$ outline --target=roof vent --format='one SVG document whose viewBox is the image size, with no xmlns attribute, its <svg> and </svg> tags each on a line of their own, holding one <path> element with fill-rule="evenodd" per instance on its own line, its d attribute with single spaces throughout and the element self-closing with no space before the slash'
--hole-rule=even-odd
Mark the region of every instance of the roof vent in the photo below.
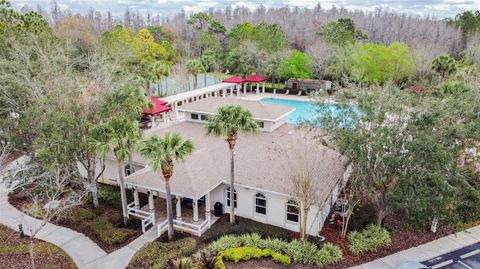
<svg viewBox="0 0 480 269">
<path fill-rule="evenodd" d="M 295 130 L 291 129 L 293 130 L 289 130 L 288 133 L 289 135 L 293 135 L 295 132 Z"/>
</svg>

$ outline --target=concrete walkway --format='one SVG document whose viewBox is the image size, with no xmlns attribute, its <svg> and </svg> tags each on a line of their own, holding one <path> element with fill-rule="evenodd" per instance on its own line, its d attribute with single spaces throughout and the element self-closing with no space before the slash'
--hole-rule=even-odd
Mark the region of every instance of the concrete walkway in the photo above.
<svg viewBox="0 0 480 269">
<path fill-rule="evenodd" d="M 89 238 L 82 234 L 67 228 L 61 227 L 48 222 L 37 234 L 35 238 L 51 243 L 61 248 L 70 256 L 80 269 L 88 268 L 115 269 L 125 268 L 128 264 L 132 256 L 146 243 L 154 240 L 157 236 L 156 229 L 151 229 L 136 239 L 126 246 L 114 252 L 108 254 Z M 24 227 L 25 234 L 30 235 L 30 230 L 34 230 L 41 225 L 41 221 L 25 214 L 8 203 L 8 193 L 4 185 L 0 181 L 0 223 L 14 230 L 18 230 L 18 225 L 22 224 Z"/>
<path fill-rule="evenodd" d="M 407 261 L 417 261 L 419 262 L 428 260 L 433 258 L 462 248 L 471 245 L 480 241 L 480 226 L 477 226 L 458 233 L 447 236 L 422 245 L 405 250 L 396 253 L 370 262 L 362 265 L 349 268 L 352 269 L 393 269 L 400 264 Z"/>
</svg>

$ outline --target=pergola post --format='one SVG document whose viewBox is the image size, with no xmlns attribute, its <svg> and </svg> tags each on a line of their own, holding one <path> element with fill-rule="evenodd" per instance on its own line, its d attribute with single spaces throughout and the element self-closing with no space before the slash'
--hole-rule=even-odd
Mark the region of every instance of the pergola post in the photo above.
<svg viewBox="0 0 480 269">
<path fill-rule="evenodd" d="M 240 90 L 238 86 L 240 85 L 235 85 L 236 92 L 237 96 L 240 96 Z"/>
<path fill-rule="evenodd" d="M 193 222 L 196 223 L 199 221 L 198 208 L 198 200 L 193 200 Z"/>
<path fill-rule="evenodd" d="M 233 96 L 233 87 L 232 87 L 228 90 L 230 90 L 230 96 Z"/>
<path fill-rule="evenodd" d="M 205 212 L 206 216 L 205 216 L 208 222 L 208 226 L 210 229 L 211 225 L 211 210 L 210 212 L 211 206 L 210 197 L 210 193 L 209 191 L 206 195 L 205 200 Z"/>
<path fill-rule="evenodd" d="M 226 98 L 227 90 L 225 87 L 223 90 L 223 97 Z"/>
<path fill-rule="evenodd" d="M 250 87 L 250 92 L 254 91 L 253 90 L 253 86 L 252 83 L 249 83 Z"/>
<path fill-rule="evenodd" d="M 262 87 L 262 93 L 265 93 L 265 82 L 263 82 Z"/>
<path fill-rule="evenodd" d="M 150 190 L 148 192 L 149 195 L 148 198 L 149 212 L 151 213 L 155 213 L 154 203 L 154 199 L 153 192 L 154 191 Z"/>
<path fill-rule="evenodd" d="M 247 93 L 246 84 L 245 82 L 243 85 L 243 93 L 246 94 Z"/>
<path fill-rule="evenodd" d="M 138 209 L 140 208 L 139 196 L 138 189 L 139 188 L 135 187 L 133 188 L 134 204 L 135 208 Z"/>
<path fill-rule="evenodd" d="M 175 103 L 174 107 L 175 113 L 175 119 L 178 124 L 179 121 L 179 117 L 178 108 L 177 110 L 178 103 Z"/>
<path fill-rule="evenodd" d="M 256 94 L 259 94 L 259 83 L 257 83 L 256 86 Z"/>
<path fill-rule="evenodd" d="M 182 221 L 181 210 L 181 198 L 180 196 L 176 196 L 176 218 L 178 221 Z"/>
</svg>

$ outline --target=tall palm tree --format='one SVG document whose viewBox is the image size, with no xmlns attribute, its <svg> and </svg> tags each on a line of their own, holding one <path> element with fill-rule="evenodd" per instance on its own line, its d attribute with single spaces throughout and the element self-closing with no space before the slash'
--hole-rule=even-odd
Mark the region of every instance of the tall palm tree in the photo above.
<svg viewBox="0 0 480 269">
<path fill-rule="evenodd" d="M 173 220 L 173 216 L 172 197 L 170 187 L 170 180 L 173 174 L 175 161 L 182 161 L 193 152 L 194 146 L 190 140 L 184 140 L 178 133 L 172 134 L 167 132 L 163 138 L 157 135 L 154 135 L 141 143 L 139 149 L 140 154 L 150 161 L 149 163 L 154 171 L 160 173 L 163 177 L 165 185 L 167 209 L 168 231 L 168 240 L 170 241 L 174 239 Z"/>
<path fill-rule="evenodd" d="M 235 224 L 234 205 L 234 157 L 235 153 L 234 150 L 240 131 L 255 133 L 260 127 L 253 117 L 250 111 L 241 107 L 240 105 L 226 105 L 219 108 L 216 114 L 208 118 L 208 122 L 205 128 L 207 135 L 221 136 L 224 137 L 229 146 L 230 154 L 230 197 L 231 201 L 230 205 L 230 222 Z"/>
<path fill-rule="evenodd" d="M 160 81 L 162 77 L 165 77 L 170 75 L 171 71 L 171 66 L 167 63 L 163 61 L 158 61 L 153 63 L 150 67 L 150 71 L 154 76 L 156 79 L 157 85 L 157 89 L 159 96 L 163 96 L 163 92 L 161 89 L 161 85 Z"/>
<path fill-rule="evenodd" d="M 192 74 L 194 79 L 194 89 L 197 89 L 198 85 L 198 74 L 204 72 L 205 72 L 205 68 L 203 65 L 201 60 L 199 59 L 193 59 L 188 62 L 186 66 L 188 73 Z"/>
<path fill-rule="evenodd" d="M 108 131 L 108 136 L 109 144 L 112 149 L 117 161 L 117 167 L 119 175 L 119 182 L 121 194 L 122 211 L 125 226 L 128 226 L 128 219 L 127 200 L 125 188 L 125 162 L 131 155 L 142 136 L 142 132 L 139 127 L 138 123 L 134 120 L 130 120 L 125 118 L 117 117 L 110 120 L 107 125 Z"/>
</svg>

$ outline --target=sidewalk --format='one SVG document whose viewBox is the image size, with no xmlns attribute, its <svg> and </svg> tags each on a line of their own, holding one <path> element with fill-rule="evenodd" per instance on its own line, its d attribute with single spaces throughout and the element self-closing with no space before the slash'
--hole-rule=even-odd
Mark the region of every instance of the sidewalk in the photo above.
<svg viewBox="0 0 480 269">
<path fill-rule="evenodd" d="M 425 261 L 444 254 L 457 250 L 475 243 L 480 242 L 480 226 L 477 226 L 458 233 L 447 236 L 422 245 L 405 250 L 396 253 L 355 267 L 351 267 L 350 269 L 393 269 L 400 264 L 407 261 L 419 261 L 417 262 Z"/>
<path fill-rule="evenodd" d="M 134 254 L 145 244 L 157 238 L 156 229 L 152 228 L 126 246 L 114 252 L 108 254 L 89 238 L 82 234 L 67 228 L 48 223 L 37 233 L 36 238 L 53 244 L 64 250 L 73 260 L 80 269 L 88 268 L 89 269 L 118 269 L 125 268 Z M 32 228 L 39 227 L 41 221 L 25 214 L 8 203 L 8 193 L 4 185 L 0 182 L 0 223 L 14 230 L 18 230 L 18 225 L 22 223 L 26 235 L 30 235 L 29 227 Z"/>
</svg>

